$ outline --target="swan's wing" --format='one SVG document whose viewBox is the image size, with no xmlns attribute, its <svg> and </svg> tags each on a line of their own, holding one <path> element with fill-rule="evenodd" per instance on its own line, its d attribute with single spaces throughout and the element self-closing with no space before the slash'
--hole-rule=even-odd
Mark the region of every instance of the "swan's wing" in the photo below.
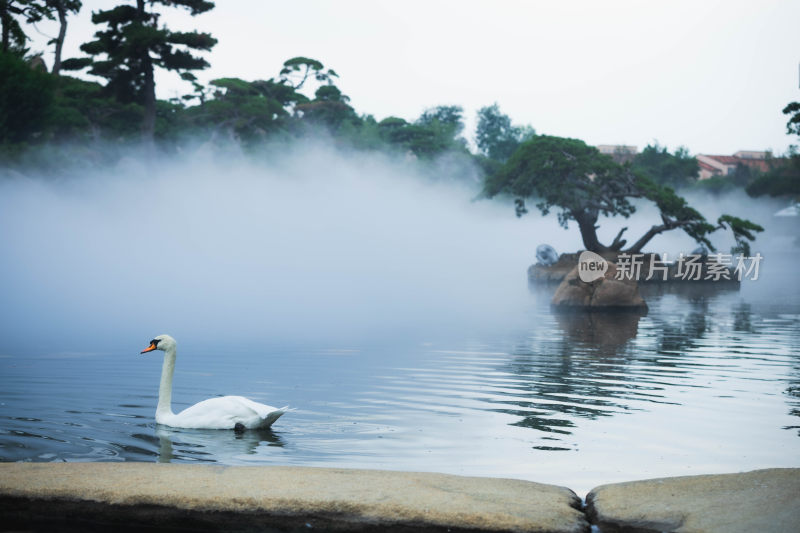
<svg viewBox="0 0 800 533">
<path fill-rule="evenodd" d="M 239 422 L 249 428 L 252 423 L 259 421 L 260 417 L 256 411 L 240 402 L 233 400 L 229 397 L 218 397 L 202 401 L 176 414 L 170 425 L 185 428 L 210 429 L 232 429 Z"/>
<path fill-rule="evenodd" d="M 243 397 L 237 396 L 225 397 L 237 401 L 256 412 L 261 419 L 257 426 L 246 426 L 248 427 L 269 428 L 273 423 L 290 409 L 286 406 L 279 408 L 259 403 Z"/>
<path fill-rule="evenodd" d="M 238 396 L 225 396 L 205 400 L 198 403 L 177 414 L 170 425 L 186 428 L 221 429 L 232 429 L 237 424 L 241 424 L 248 428 L 268 428 L 284 413 L 286 409 L 278 409 Z"/>
</svg>

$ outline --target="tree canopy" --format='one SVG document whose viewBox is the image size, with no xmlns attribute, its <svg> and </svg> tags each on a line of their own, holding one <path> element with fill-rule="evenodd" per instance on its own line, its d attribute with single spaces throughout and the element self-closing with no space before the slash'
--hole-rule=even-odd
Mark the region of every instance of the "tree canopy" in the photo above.
<svg viewBox="0 0 800 533">
<path fill-rule="evenodd" d="M 67 17 L 69 13 L 77 13 L 82 7 L 82 0 L 0 0 L 0 26 L 2 30 L 2 44 L 0 52 L 7 53 L 13 53 L 22 57 L 28 52 L 25 47 L 28 37 L 20 21 L 30 25 L 45 19 L 54 20 L 58 17 L 59 23 L 59 34 L 47 43 L 55 45 L 55 57 L 53 67 L 53 73 L 58 75 L 61 65 L 61 54 L 67 27 Z"/>
<path fill-rule="evenodd" d="M 21 143 L 32 139 L 45 129 L 54 96 L 53 89 L 55 84 L 53 79 L 45 73 L 31 68 L 25 61 L 11 53 L 0 53 L 0 142 L 11 143 Z"/>
<path fill-rule="evenodd" d="M 29 24 L 35 23 L 47 18 L 52 18 L 48 3 L 43 0 L 0 0 L 0 28 L 2 36 L 0 51 L 4 53 L 12 52 L 22 56 L 25 52 L 25 45 L 28 39 L 27 35 L 20 21 Z"/>
<path fill-rule="evenodd" d="M 314 78 L 317 82 L 333 85 L 333 78 L 339 77 L 335 71 L 330 68 L 326 70 L 322 62 L 308 57 L 298 56 L 285 61 L 280 72 L 280 81 L 289 84 L 298 92 L 309 78 Z"/>
<path fill-rule="evenodd" d="M 667 149 L 656 143 L 652 145 L 648 145 L 639 153 L 635 157 L 632 164 L 633 168 L 646 175 L 658 183 L 676 188 L 684 187 L 693 183 L 697 180 L 699 172 L 699 166 L 696 158 L 689 155 L 687 147 L 680 147 L 671 155 Z"/>
<path fill-rule="evenodd" d="M 176 71 L 185 79 L 191 81 L 195 79 L 191 71 L 205 68 L 209 66 L 203 57 L 192 55 L 193 50 L 208 51 L 218 42 L 209 34 L 196 31 L 184 32 L 173 31 L 158 25 L 159 14 L 151 9 L 158 4 L 169 7 L 178 7 L 186 9 L 194 16 L 208 11 L 214 7 L 214 3 L 202 0 L 149 0 L 151 10 L 146 10 L 146 0 L 136 0 L 135 6 L 125 4 L 93 13 L 92 23 L 107 26 L 95 34 L 95 40 L 82 44 L 80 49 L 91 57 L 64 61 L 62 68 L 75 70 L 89 67 L 89 73 L 107 79 L 106 90 L 122 103 L 136 102 L 144 106 L 142 132 L 145 138 L 152 139 L 155 128 L 156 106 L 154 71 L 156 67 Z"/>
<path fill-rule="evenodd" d="M 800 200 L 800 153 L 794 145 L 789 150 L 789 158 L 785 164 L 773 165 L 769 171 L 759 176 L 746 187 L 747 193 L 751 196 L 756 197 L 764 195 L 788 197 L 796 201 Z M 792 102 L 783 108 L 783 114 L 788 115 L 789 119 L 786 124 L 787 133 L 800 136 L 800 102 Z"/>
<path fill-rule="evenodd" d="M 231 137 L 247 142 L 260 138 L 277 128 L 280 121 L 289 115 L 284 108 L 287 99 L 296 102 L 281 91 L 284 87 L 270 80 L 250 82 L 237 78 L 219 78 L 211 82 L 215 89 L 213 98 L 187 110 L 187 118 L 194 126 L 210 129 L 216 132 L 223 132 Z"/>
<path fill-rule="evenodd" d="M 489 198 L 502 193 L 514 196 L 517 216 L 527 213 L 526 201 L 534 201 L 543 215 L 556 208 L 559 222 L 565 228 L 570 220 L 577 222 L 585 248 L 598 253 L 621 252 L 628 242 L 622 237 L 627 228 L 623 228 L 609 245 L 601 243 L 597 234 L 599 216 L 621 216 L 627 218 L 636 211 L 633 199 L 645 199 L 654 203 L 660 211 L 661 223 L 655 225 L 623 251 L 637 254 L 657 235 L 673 229 L 681 229 L 696 241 L 714 250 L 709 238 L 710 233 L 721 228 L 731 228 L 737 243 L 737 251 L 749 253 L 749 243 L 754 233 L 764 229 L 749 221 L 726 215 L 719 218 L 715 226 L 710 223 L 671 188 L 657 183 L 629 166 L 615 163 L 612 159 L 580 140 L 548 136 L 537 136 L 522 144 L 496 173 L 487 177 L 484 190 Z"/>
<path fill-rule="evenodd" d="M 477 123 L 475 139 L 479 151 L 486 157 L 499 163 L 504 163 L 521 143 L 535 135 L 535 130 L 529 126 L 513 126 L 509 116 L 501 112 L 497 103 L 481 108 L 477 114 Z"/>
<path fill-rule="evenodd" d="M 800 136 L 800 102 L 791 102 L 784 107 L 782 113 L 789 116 L 786 126 L 787 130 L 787 134 L 795 134 Z"/>
</svg>

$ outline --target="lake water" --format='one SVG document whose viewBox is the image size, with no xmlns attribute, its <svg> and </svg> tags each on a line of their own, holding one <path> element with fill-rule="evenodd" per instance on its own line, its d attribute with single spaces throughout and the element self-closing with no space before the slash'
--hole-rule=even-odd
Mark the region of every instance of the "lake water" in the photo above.
<svg viewBox="0 0 800 533">
<path fill-rule="evenodd" d="M 661 476 L 727 472 L 800 464 L 800 311 L 797 284 L 765 293 L 754 281 L 737 290 L 704 295 L 651 295 L 649 315 L 559 316 L 550 312 L 547 291 L 530 293 L 526 328 L 432 339 L 404 337 L 360 344 L 319 345 L 186 347 L 179 342 L 174 401 L 176 411 L 206 397 L 234 393 L 277 406 L 288 404 L 295 408 L 266 432 L 176 430 L 154 424 L 161 353 L 138 355 L 149 339 L 112 353 L 4 354 L 0 361 L 0 461 L 145 461 L 242 465 L 302 465 L 430 471 L 469 475 L 510 477 L 567 485 L 582 494 L 600 483 Z"/>
<path fill-rule="evenodd" d="M 477 192 L 448 161 L 426 174 L 413 162 L 374 155 L 341 154 L 327 147 L 301 146 L 254 159 L 202 149 L 166 159 L 124 158 L 115 168 L 86 170 L 68 178 L 0 175 L 0 461 L 146 461 L 216 463 L 231 465 L 307 465 L 427 471 L 518 478 L 565 485 L 582 494 L 601 483 L 661 476 L 727 472 L 800 465 L 800 261 L 795 224 L 765 232 L 753 248 L 764 255 L 759 281 L 745 281 L 739 291 L 648 294 L 649 315 L 555 316 L 548 307 L 553 288 L 529 290 L 525 273 L 538 243 L 549 242 L 560 252 L 581 249 L 577 230 L 561 230 L 554 216 L 514 217 L 511 201 L 473 201 Z M 153 335 L 171 333 L 179 342 L 173 404 L 176 410 L 216 395 L 242 395 L 270 405 L 294 407 L 269 432 L 189 431 L 158 427 L 154 422 L 162 352 L 139 355 Z M 724 209 L 766 223 L 779 206 L 734 195 L 691 200 L 713 221 Z M 644 206 L 633 219 L 603 221 L 603 239 L 611 240 L 623 223 L 640 236 L 658 214 Z M 683 234 L 671 232 L 652 241 L 653 252 L 691 250 L 696 245 Z M 715 235 L 723 251 L 733 243 Z"/>
</svg>

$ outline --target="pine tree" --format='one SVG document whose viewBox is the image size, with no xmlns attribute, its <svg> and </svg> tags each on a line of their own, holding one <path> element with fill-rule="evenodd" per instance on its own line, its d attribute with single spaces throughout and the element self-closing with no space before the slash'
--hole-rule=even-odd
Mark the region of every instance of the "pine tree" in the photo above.
<svg viewBox="0 0 800 533">
<path fill-rule="evenodd" d="M 20 23 L 20 19 L 27 24 L 39 22 L 45 18 L 50 18 L 48 6 L 40 0 L 0 0 L 0 32 L 2 36 L 0 42 L 0 51 L 4 53 L 11 52 L 21 56 L 26 52 L 24 46 L 28 38 Z"/>
<path fill-rule="evenodd" d="M 59 33 L 57 37 L 51 40 L 49 44 L 55 44 L 55 53 L 52 73 L 58 75 L 60 72 L 62 60 L 61 58 L 64 40 L 66 35 L 67 25 L 67 16 L 69 12 L 78 13 L 82 6 L 82 0 L 46 0 L 46 6 L 51 12 L 50 17 L 52 17 L 52 11 L 56 12 L 59 22 Z"/>
<path fill-rule="evenodd" d="M 136 0 L 136 5 L 119 5 L 113 8 L 93 13 L 92 20 L 95 24 L 106 25 L 106 29 L 96 32 L 94 40 L 81 45 L 81 50 L 93 57 L 89 58 L 65 60 L 62 65 L 63 70 L 90 67 L 88 73 L 108 79 L 106 90 L 123 103 L 135 102 L 144 106 L 144 116 L 142 124 L 142 136 L 147 141 L 152 140 L 155 127 L 156 105 L 154 71 L 156 67 L 176 71 L 186 80 L 195 80 L 192 70 L 204 69 L 209 66 L 206 60 L 191 54 L 193 50 L 209 51 L 218 41 L 209 34 L 195 31 L 178 33 L 158 24 L 158 13 L 152 10 L 155 5 L 186 8 L 193 16 L 212 10 L 214 2 L 199 0 Z"/>
</svg>

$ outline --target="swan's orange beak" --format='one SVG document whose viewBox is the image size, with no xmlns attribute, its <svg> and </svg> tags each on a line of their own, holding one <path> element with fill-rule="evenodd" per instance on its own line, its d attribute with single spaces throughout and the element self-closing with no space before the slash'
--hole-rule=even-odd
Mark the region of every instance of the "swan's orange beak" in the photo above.
<svg viewBox="0 0 800 533">
<path fill-rule="evenodd" d="M 140 352 L 140 354 L 143 354 L 151 351 L 156 350 L 156 345 L 155 343 L 151 343 L 147 348 Z"/>
</svg>

